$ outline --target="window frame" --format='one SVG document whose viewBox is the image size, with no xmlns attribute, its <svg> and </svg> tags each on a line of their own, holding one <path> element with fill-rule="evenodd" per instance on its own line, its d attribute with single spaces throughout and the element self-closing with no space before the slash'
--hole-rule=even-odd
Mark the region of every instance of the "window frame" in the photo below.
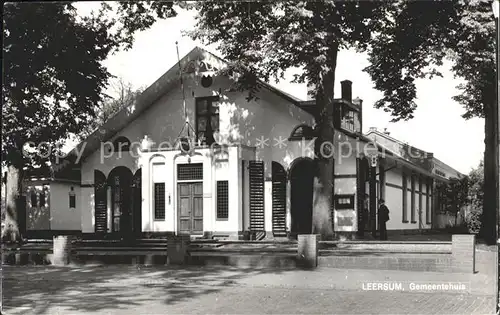
<svg viewBox="0 0 500 315">
<path fill-rule="evenodd" d="M 403 172 L 402 177 L 402 194 L 403 192 L 402 199 L 402 222 L 405 223 L 409 223 L 408 218 L 407 207 L 408 201 L 407 195 L 408 188 L 407 190 L 408 183 L 406 182 L 408 182 L 406 173 Z"/>
<path fill-rule="evenodd" d="M 432 179 L 428 178 L 426 182 L 426 224 L 428 225 L 432 224 L 432 217 L 431 213 L 432 209 L 432 196 L 431 198 L 432 190 Z"/>
<path fill-rule="evenodd" d="M 229 217 L 229 181 L 227 180 L 217 180 L 216 183 L 216 220 L 219 221 L 228 221 Z M 220 213 L 224 213 L 225 211 L 226 216 L 220 215 Z M 225 188 L 220 186 L 225 185 Z M 219 191 L 220 188 L 223 191 Z M 220 207 L 225 207 L 225 209 L 223 208 Z M 221 197 L 221 193 L 223 194 Z"/>
<path fill-rule="evenodd" d="M 416 175 L 412 173 L 410 176 L 410 178 L 411 184 L 410 182 L 411 193 L 410 200 L 411 204 L 410 213 L 410 217 L 411 223 L 417 223 L 416 218 L 416 187 L 415 183 Z"/>
<path fill-rule="evenodd" d="M 154 182 L 153 185 L 153 220 L 156 221 L 165 221 L 166 219 L 166 191 L 165 182 Z M 158 200 L 156 199 L 161 197 L 157 195 L 158 192 L 157 187 L 163 187 L 162 193 L 163 191 L 163 195 L 162 197 L 163 199 Z M 161 217 L 157 216 L 159 210 L 162 210 L 157 208 L 157 206 L 163 207 L 163 216 Z M 163 200 L 163 203 L 160 201 Z"/>
<path fill-rule="evenodd" d="M 207 97 L 199 97 L 195 98 L 195 123 L 196 141 L 199 142 L 199 132 L 205 132 L 205 138 L 202 144 L 210 146 L 214 143 L 218 143 L 214 137 L 215 132 L 220 132 L 220 105 L 219 108 L 219 112 L 215 113 L 212 112 L 213 104 L 219 101 L 219 96 L 209 96 Z M 207 101 L 207 106 L 205 114 L 200 114 L 199 105 L 202 101 Z M 205 131 L 200 131 L 199 128 L 199 122 L 200 118 L 206 118 L 206 124 Z M 217 117 L 218 123 L 218 129 L 213 131 L 212 125 L 212 117 Z M 209 131 L 211 134 L 211 138 L 208 138 Z"/>
<path fill-rule="evenodd" d="M 127 137 L 123 136 L 118 136 L 113 142 L 113 150 L 115 153 L 124 152 L 128 152 L 130 151 L 131 143 L 129 139 Z"/>
<path fill-rule="evenodd" d="M 290 134 L 290 135 L 287 140 L 289 141 L 293 141 L 310 140 L 314 139 L 314 129 L 310 126 L 306 124 L 300 124 L 296 126 L 295 126 Z M 300 129 L 301 133 L 298 133 Z"/>
<path fill-rule="evenodd" d="M 344 103 L 342 105 L 341 103 L 340 116 L 339 127 L 342 131 L 343 130 L 352 134 L 356 134 L 361 132 L 361 130 L 358 130 L 357 127 L 361 128 L 361 125 L 357 126 L 356 121 L 360 122 L 360 113 L 359 111 Z M 358 116 L 357 118 L 356 120 L 356 116 Z"/>
</svg>

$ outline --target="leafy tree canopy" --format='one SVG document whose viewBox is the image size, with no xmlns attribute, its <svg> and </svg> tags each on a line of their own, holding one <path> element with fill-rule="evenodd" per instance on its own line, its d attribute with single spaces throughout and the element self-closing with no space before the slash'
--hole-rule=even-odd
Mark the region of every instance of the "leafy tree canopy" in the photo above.
<svg viewBox="0 0 500 315">
<path fill-rule="evenodd" d="M 113 5 L 103 3 L 100 9 L 89 16 L 79 17 L 71 2 L 57 3 L 8 3 L 4 5 L 3 27 L 3 59 L 4 73 L 2 117 L 2 160 L 8 165 L 20 169 L 27 166 L 42 165 L 48 161 L 47 146 L 37 147 L 41 143 L 46 143 L 51 146 L 52 157 L 58 150 L 58 146 L 71 134 L 76 134 L 87 127 L 96 118 L 96 114 L 104 99 L 104 93 L 111 75 L 102 63 L 112 53 L 121 49 L 128 49 L 132 47 L 134 33 L 148 28 L 158 19 L 175 16 L 174 2 L 146 2 L 120 2 Z M 31 146 L 25 144 L 31 141 Z"/>
<path fill-rule="evenodd" d="M 245 89 L 256 85 L 254 76 L 266 80 L 284 78 L 284 72 L 291 67 L 299 67 L 304 69 L 303 73 L 295 77 L 294 82 L 310 82 L 321 88 L 321 82 L 328 71 L 335 70 L 337 49 L 353 49 L 368 53 L 370 64 L 365 70 L 372 78 L 377 89 L 383 92 L 383 97 L 374 106 L 391 113 L 394 121 L 411 119 L 416 108 L 416 94 L 415 79 L 442 75 L 439 71 L 445 57 L 453 62 L 452 72 L 467 82 L 459 86 L 461 93 L 453 98 L 465 106 L 465 118 L 483 115 L 483 104 L 490 102 L 494 99 L 494 48 L 494 21 L 489 0 L 467 1 L 341 1 L 314 1 L 246 2 L 200 2 L 196 6 L 200 13 L 196 30 L 189 34 L 195 39 L 200 39 L 209 44 L 217 43 L 224 57 L 242 67 L 248 72 L 241 83 Z"/>
</svg>

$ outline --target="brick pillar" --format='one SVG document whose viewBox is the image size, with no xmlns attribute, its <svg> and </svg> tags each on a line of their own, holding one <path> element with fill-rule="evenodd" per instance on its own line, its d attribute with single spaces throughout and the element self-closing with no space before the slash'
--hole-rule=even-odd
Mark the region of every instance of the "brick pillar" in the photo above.
<svg viewBox="0 0 500 315">
<path fill-rule="evenodd" d="M 53 241 L 53 246 L 52 265 L 59 266 L 67 265 L 71 263 L 72 240 L 75 238 L 71 236 L 54 236 Z"/>
<path fill-rule="evenodd" d="M 308 268 L 316 268 L 318 264 L 319 248 L 319 243 L 318 245 L 320 235 L 312 234 L 302 234 L 298 236 L 298 249 L 297 258 L 299 265 Z"/>
<path fill-rule="evenodd" d="M 456 235 L 452 235 L 452 272 L 469 273 L 475 273 L 475 235 L 462 234 L 464 235 L 454 234 Z"/>
<path fill-rule="evenodd" d="M 167 243 L 167 264 L 175 264 L 182 265 L 187 263 L 188 249 L 190 241 L 190 235 L 178 235 L 176 236 L 172 236 L 168 238 Z"/>
</svg>

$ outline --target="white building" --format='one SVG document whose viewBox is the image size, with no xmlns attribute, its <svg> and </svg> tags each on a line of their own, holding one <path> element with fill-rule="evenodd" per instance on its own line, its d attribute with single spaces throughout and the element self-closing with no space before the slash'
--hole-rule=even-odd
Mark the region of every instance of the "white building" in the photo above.
<svg viewBox="0 0 500 315">
<path fill-rule="evenodd" d="M 140 95 L 134 103 L 124 108 L 73 150 L 79 172 L 77 179 L 79 183 L 50 180 L 27 185 L 31 187 L 48 185 L 46 191 L 50 191 L 50 205 L 44 204 L 49 218 L 33 222 L 25 228 L 33 230 L 71 231 L 97 237 L 139 237 L 145 234 L 188 234 L 201 237 L 243 238 L 250 231 L 258 238 L 280 237 L 312 232 L 313 218 L 323 220 L 333 231 L 353 234 L 370 226 L 360 227 L 365 194 L 371 195 L 370 210 L 375 217 L 378 198 L 383 197 L 390 210 L 389 230 L 428 229 L 432 227 L 434 200 L 433 189 L 435 182 L 448 180 L 432 172 L 432 156 L 422 156 L 418 162 L 388 148 L 386 143 L 362 135 L 362 100 L 351 98 L 351 82 L 342 81 L 342 98 L 332 103 L 336 130 L 333 145 L 334 172 L 333 203 L 326 210 L 315 202 L 314 178 L 317 173 L 314 145 L 314 129 L 317 112 L 314 100 L 305 101 L 299 100 L 263 82 L 255 100 L 247 101 L 248 92 L 234 89 L 234 77 L 214 75 L 214 71 L 225 67 L 224 61 L 200 48 L 195 48 L 179 62 L 183 71 L 182 87 L 178 66 L 173 67 Z M 27 218 L 35 217 L 41 194 L 29 188 Z M 189 154 L 179 147 L 178 138 L 188 132 L 195 138 L 196 146 Z M 379 154 L 374 168 L 367 157 L 371 148 Z"/>
</svg>

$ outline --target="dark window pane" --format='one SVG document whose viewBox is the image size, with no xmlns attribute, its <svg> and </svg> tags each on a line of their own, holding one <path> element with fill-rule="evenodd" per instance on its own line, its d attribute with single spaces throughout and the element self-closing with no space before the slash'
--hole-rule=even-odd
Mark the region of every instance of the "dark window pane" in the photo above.
<svg viewBox="0 0 500 315">
<path fill-rule="evenodd" d="M 217 219 L 227 219 L 228 217 L 228 181 L 217 181 Z"/>
<path fill-rule="evenodd" d="M 403 203 L 402 207 L 403 213 L 402 212 L 403 221 L 407 221 L 408 220 L 407 215 L 407 179 L 406 174 L 403 174 L 402 178 L 403 182 L 403 187 L 402 192 L 403 190 L 402 203 Z"/>
<path fill-rule="evenodd" d="M 207 118 L 205 117 L 199 117 L 198 120 L 198 131 L 206 131 L 207 125 Z"/>
<path fill-rule="evenodd" d="M 218 131 L 219 129 L 219 116 L 217 115 L 211 117 L 211 126 L 213 131 Z"/>
<path fill-rule="evenodd" d="M 208 104 L 207 100 L 202 99 L 198 99 L 200 100 L 197 100 L 196 108 L 197 112 L 197 115 L 203 115 L 207 114 L 208 110 Z"/>
<path fill-rule="evenodd" d="M 113 145 L 115 152 L 124 152 L 129 151 L 130 147 L 130 142 L 128 138 L 120 136 L 114 141 Z"/>
<path fill-rule="evenodd" d="M 40 207 L 45 207 L 45 194 L 46 193 L 42 192 L 40 193 L 40 197 L 39 197 L 40 199 L 39 204 L 40 202 Z"/>
<path fill-rule="evenodd" d="M 70 195 L 69 198 L 69 207 L 72 208 L 76 208 L 76 196 L 74 195 Z"/>
<path fill-rule="evenodd" d="M 165 183 L 155 183 L 154 186 L 154 206 L 155 220 L 164 220 L 165 218 Z"/>
<path fill-rule="evenodd" d="M 37 207 L 38 205 L 37 195 L 36 191 L 32 191 L 31 194 L 31 207 Z"/>
</svg>

